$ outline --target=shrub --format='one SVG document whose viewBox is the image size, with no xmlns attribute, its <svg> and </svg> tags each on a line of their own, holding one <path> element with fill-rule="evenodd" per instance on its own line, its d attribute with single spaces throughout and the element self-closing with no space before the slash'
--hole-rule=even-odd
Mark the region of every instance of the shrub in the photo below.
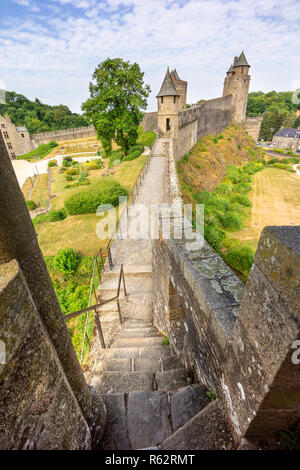
<svg viewBox="0 0 300 470">
<path fill-rule="evenodd" d="M 242 221 L 241 216 L 239 213 L 231 211 L 227 211 L 225 214 L 220 217 L 222 226 L 227 229 L 232 230 L 240 230 L 242 227 Z"/>
<path fill-rule="evenodd" d="M 225 258 L 227 263 L 239 271 L 244 271 L 249 272 L 254 261 L 254 252 L 251 247 L 245 246 L 244 246 L 232 250 L 229 254 L 227 254 Z"/>
<path fill-rule="evenodd" d="M 216 251 L 220 253 L 222 243 L 226 237 L 226 236 L 225 232 L 214 226 L 209 225 L 205 225 L 204 230 L 204 232 L 205 238 L 208 242 Z"/>
<path fill-rule="evenodd" d="M 58 251 L 54 259 L 54 266 L 59 270 L 67 274 L 73 274 L 76 270 L 80 261 L 80 258 L 73 248 L 66 248 Z"/>
<path fill-rule="evenodd" d="M 75 168 L 71 168 L 67 170 L 66 173 L 67 175 L 71 175 L 73 176 L 77 174 L 78 174 L 78 170 L 75 169 Z"/>
<path fill-rule="evenodd" d="M 137 145 L 130 147 L 127 153 L 127 155 L 129 155 L 136 151 L 137 150 L 138 150 L 142 153 L 144 150 L 144 146 L 141 144 L 137 144 Z"/>
<path fill-rule="evenodd" d="M 73 180 L 73 176 L 69 175 L 66 176 L 66 181 L 72 181 Z"/>
<path fill-rule="evenodd" d="M 52 160 L 48 162 L 48 166 L 49 168 L 52 167 L 57 166 L 57 164 L 56 160 Z"/>
<path fill-rule="evenodd" d="M 80 177 L 82 177 L 86 178 L 88 175 L 88 171 L 81 171 L 79 174 Z"/>
<path fill-rule="evenodd" d="M 132 153 L 126 156 L 123 160 L 124 161 L 131 161 L 139 157 L 140 156 L 142 152 L 139 150 L 137 150 Z"/>
<path fill-rule="evenodd" d="M 65 200 L 65 207 L 69 215 L 81 214 L 95 213 L 99 205 L 104 204 L 110 204 L 114 206 L 118 205 L 120 196 L 127 196 L 127 191 L 116 181 L 108 177 L 101 180 L 101 182 L 91 190 L 80 192 L 71 196 Z"/>
<path fill-rule="evenodd" d="M 243 206 L 247 207 L 251 207 L 251 202 L 247 196 L 242 194 L 236 194 L 230 198 L 230 203 L 237 203 Z M 231 210 L 232 206 L 232 204 L 230 207 Z"/>
<path fill-rule="evenodd" d="M 233 191 L 239 193 L 246 193 L 250 191 L 251 191 L 251 185 L 243 182 L 242 182 L 233 186 Z"/>
<path fill-rule="evenodd" d="M 48 213 L 49 219 L 50 222 L 54 222 L 64 220 L 67 216 L 65 209 L 64 208 L 62 209 L 56 210 L 52 210 Z"/>
<path fill-rule="evenodd" d="M 60 209 L 62 210 L 52 210 L 47 214 L 42 214 L 38 216 L 33 219 L 33 225 L 36 226 L 40 224 L 40 223 L 49 222 L 53 222 L 60 221 L 66 218 L 67 216 L 65 209 Z"/>
<path fill-rule="evenodd" d="M 85 165 L 85 169 L 88 170 L 96 170 L 102 168 L 103 165 L 101 160 L 101 164 L 97 163 L 97 160 L 93 160 L 95 161 L 87 162 Z"/>
<path fill-rule="evenodd" d="M 221 183 L 216 189 L 217 192 L 221 194 L 226 195 L 230 194 L 232 192 L 233 186 L 231 184 L 225 183 Z"/>
<path fill-rule="evenodd" d="M 26 203 L 26 205 L 29 211 L 35 210 L 37 206 L 35 202 L 31 200 L 27 200 Z"/>
</svg>

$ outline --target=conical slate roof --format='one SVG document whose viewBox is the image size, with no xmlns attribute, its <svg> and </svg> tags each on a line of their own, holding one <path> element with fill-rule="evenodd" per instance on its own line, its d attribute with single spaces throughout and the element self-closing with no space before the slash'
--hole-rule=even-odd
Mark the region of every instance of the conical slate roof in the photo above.
<svg viewBox="0 0 300 470">
<path fill-rule="evenodd" d="M 231 65 L 227 72 L 228 73 L 234 72 L 234 70 L 233 65 Z"/>
<path fill-rule="evenodd" d="M 233 67 L 246 66 L 250 67 L 250 66 L 247 61 L 245 55 L 243 51 L 242 52 L 237 60 L 234 64 Z"/>
<path fill-rule="evenodd" d="M 171 75 L 168 67 L 165 77 L 157 97 L 168 96 L 179 96 L 179 95 L 176 89 Z"/>
<path fill-rule="evenodd" d="M 175 75 L 173 76 L 177 79 L 175 80 L 180 80 L 179 76 L 176 69 L 174 69 L 171 73 L 171 75 Z"/>
</svg>

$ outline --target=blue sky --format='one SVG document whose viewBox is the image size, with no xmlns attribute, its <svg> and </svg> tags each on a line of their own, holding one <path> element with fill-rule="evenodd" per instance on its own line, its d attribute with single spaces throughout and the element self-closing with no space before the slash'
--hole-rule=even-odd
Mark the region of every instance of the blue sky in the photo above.
<svg viewBox="0 0 300 470">
<path fill-rule="evenodd" d="M 88 97 L 88 85 L 95 66 L 108 57 L 121 57 L 127 60 L 138 62 L 145 74 L 145 81 L 150 84 L 152 90 L 148 110 L 156 110 L 155 96 L 158 91 L 167 66 L 176 67 L 181 78 L 188 81 L 188 102 L 221 96 L 224 77 L 235 55 L 239 55 L 243 48 L 251 68 L 251 90 L 293 90 L 300 87 L 300 0 L 154 0 L 1 0 L 0 39 L 0 87 L 21 93 L 32 99 L 37 97 L 48 104 L 67 104 L 74 111 L 79 112 L 83 101 Z"/>
</svg>

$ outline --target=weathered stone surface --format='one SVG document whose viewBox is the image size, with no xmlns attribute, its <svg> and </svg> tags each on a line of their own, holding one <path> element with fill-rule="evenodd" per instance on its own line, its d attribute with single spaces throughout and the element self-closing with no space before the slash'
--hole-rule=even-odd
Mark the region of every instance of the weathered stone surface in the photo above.
<svg viewBox="0 0 300 470">
<path fill-rule="evenodd" d="M 173 430 L 175 431 L 181 427 L 186 423 L 194 416 L 199 413 L 202 409 L 210 403 L 210 399 L 206 396 L 206 388 L 202 385 L 192 385 L 181 389 L 170 394 L 171 398 L 171 411 Z"/>
<path fill-rule="evenodd" d="M 154 345 L 154 346 L 158 346 L 162 344 L 162 337 L 143 337 L 139 338 L 133 337 L 129 337 L 121 338 L 123 337 L 118 337 L 114 342 L 112 345 L 112 348 L 133 347 L 148 347 Z"/>
<path fill-rule="evenodd" d="M 254 264 L 245 287 L 236 278 L 209 249 L 193 253 L 188 250 L 184 241 L 165 240 L 152 242 L 155 300 L 154 301 L 154 325 L 167 332 L 173 349 L 180 354 L 184 364 L 191 367 L 200 381 L 204 383 L 209 390 L 216 389 L 217 395 L 223 404 L 238 441 L 248 428 L 250 436 L 264 432 L 273 432 L 284 423 L 291 424 L 293 413 L 295 422 L 299 414 L 298 397 L 300 371 L 299 366 L 292 362 L 292 356 L 295 351 L 295 342 L 299 337 L 299 324 L 300 306 L 298 296 L 300 273 L 299 227 L 276 227 L 264 229 Z M 174 295 L 178 295 L 184 314 L 182 319 L 172 319 L 172 304 Z M 173 290 L 168 289 L 171 282 Z"/>
<path fill-rule="evenodd" d="M 161 361 L 156 359 L 157 358 L 148 357 L 150 358 L 138 358 L 134 359 L 134 370 L 137 371 L 154 371 L 152 372 L 161 371 L 162 369 L 162 365 Z"/>
<path fill-rule="evenodd" d="M 38 313 L 55 349 L 73 391 L 87 420 L 92 420 L 91 412 L 92 404 L 92 398 L 86 383 L 75 352 L 70 335 L 63 316 L 38 243 L 37 237 L 13 168 L 1 134 L 0 139 L 0 165 L 1 169 L 0 180 L 0 265 L 7 263 L 14 259 L 18 261 Z M 15 295 L 10 300 L 15 301 Z"/>
<path fill-rule="evenodd" d="M 101 444 L 101 448 L 107 450 L 120 450 L 131 449 L 128 433 L 127 424 L 126 410 L 125 403 L 125 397 L 126 397 L 124 393 L 115 393 L 117 394 L 102 395 L 106 406 L 107 412 L 107 422 L 104 433 L 103 441 Z"/>
<path fill-rule="evenodd" d="M 182 368 L 182 364 L 179 357 L 175 356 L 170 356 L 172 357 L 165 357 L 161 358 L 162 366 L 162 370 L 165 371 L 174 369 L 178 369 Z"/>
<path fill-rule="evenodd" d="M 13 261 L 0 267 L 0 325 L 1 337 L 6 346 L 6 365 L 1 365 L 0 372 L 0 449 L 89 449 L 91 445 L 91 437 L 90 430 L 62 368 L 52 343 L 41 321 L 17 261 Z M 98 426 L 97 433 L 101 431 Z"/>
<path fill-rule="evenodd" d="M 191 373 L 186 369 L 175 369 L 167 371 L 159 372 L 155 372 L 155 379 L 157 387 L 157 390 L 166 391 L 172 391 L 178 389 L 187 385 L 191 384 L 193 380 Z"/>
<path fill-rule="evenodd" d="M 104 371 L 102 372 L 96 372 L 91 376 L 90 383 L 100 394 L 115 393 L 139 391 L 153 391 L 153 372 L 140 372 L 132 371 L 134 372 L 111 371 Z"/>
<path fill-rule="evenodd" d="M 219 407 L 217 401 L 210 404 L 167 439 L 164 442 L 159 448 L 163 450 L 221 450 L 230 449 L 233 442 L 231 437 L 231 433 L 223 413 Z"/>
<path fill-rule="evenodd" d="M 268 279 L 293 316 L 299 319 L 300 313 L 300 296 L 294 294 L 300 291 L 300 232 L 299 227 L 293 226 L 275 227 L 267 227 L 263 230 L 255 259 L 256 264 Z"/>
<path fill-rule="evenodd" d="M 131 371 L 132 369 L 132 359 L 130 358 L 110 358 L 105 360 L 102 366 L 102 370 L 121 371 Z"/>
<path fill-rule="evenodd" d="M 129 438 L 133 449 L 137 449 L 156 445 L 164 441 L 172 432 L 168 414 L 169 410 L 168 399 L 167 393 L 159 392 L 154 392 L 152 393 L 130 393 L 128 396 L 128 426 Z"/>
</svg>

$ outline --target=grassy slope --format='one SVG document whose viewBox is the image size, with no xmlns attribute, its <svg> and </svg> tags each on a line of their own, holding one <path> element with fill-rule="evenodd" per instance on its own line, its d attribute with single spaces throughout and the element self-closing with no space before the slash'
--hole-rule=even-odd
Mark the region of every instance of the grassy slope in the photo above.
<svg viewBox="0 0 300 470">
<path fill-rule="evenodd" d="M 257 157 L 261 156 L 261 152 L 256 146 L 253 140 L 244 130 L 237 126 L 231 125 L 222 134 L 223 138 L 219 139 L 217 144 L 214 136 L 207 136 L 198 141 L 189 153 L 189 158 L 182 158 L 178 164 L 178 172 L 182 190 L 185 201 L 190 202 L 192 199 L 192 194 L 204 190 L 213 191 L 225 176 L 227 164 L 237 166 L 243 163 L 251 160 L 247 147 L 252 150 Z"/>
<path fill-rule="evenodd" d="M 37 176 L 36 182 L 30 197 L 30 200 L 34 201 L 38 206 L 39 203 L 40 207 L 45 207 L 45 199 L 48 199 L 48 174 L 42 174 Z M 31 188 L 31 180 L 33 181 L 34 180 L 33 176 L 31 179 L 27 178 L 22 188 L 22 192 L 23 192 L 25 199 L 26 199 L 28 195 Z"/>
</svg>

